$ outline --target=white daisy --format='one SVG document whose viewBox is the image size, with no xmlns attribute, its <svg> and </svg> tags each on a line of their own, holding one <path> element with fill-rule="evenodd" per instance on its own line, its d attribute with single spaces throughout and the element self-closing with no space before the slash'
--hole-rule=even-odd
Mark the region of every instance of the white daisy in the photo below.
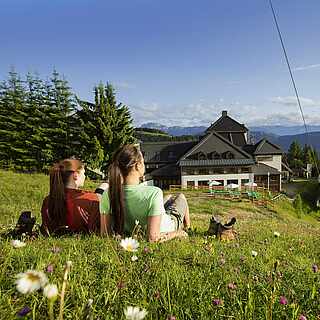
<svg viewBox="0 0 320 320">
<path fill-rule="evenodd" d="M 135 255 L 134 254 L 131 258 L 131 262 L 132 261 L 134 262 L 138 260 L 138 257 Z"/>
<path fill-rule="evenodd" d="M 274 233 L 275 238 L 276 237 L 280 237 L 280 233 L 276 231 Z"/>
<path fill-rule="evenodd" d="M 258 252 L 253 250 L 251 252 L 252 257 L 256 257 L 258 254 Z"/>
<path fill-rule="evenodd" d="M 13 240 L 12 239 L 11 244 L 14 248 L 21 248 L 27 245 L 26 244 L 26 243 L 19 240 Z"/>
<path fill-rule="evenodd" d="M 23 273 L 19 273 L 17 276 L 17 279 L 15 283 L 17 289 L 20 293 L 25 294 L 30 293 L 44 287 L 47 284 L 48 280 L 45 274 L 42 272 L 31 270 L 29 270 Z"/>
<path fill-rule="evenodd" d="M 128 306 L 125 310 L 124 308 L 124 313 L 127 320 L 140 320 L 144 319 L 147 314 L 147 312 L 145 309 L 141 309 L 141 310 L 137 307 Z"/>
<path fill-rule="evenodd" d="M 136 252 L 139 246 L 139 242 L 131 237 L 130 238 L 126 238 L 121 240 L 120 244 L 123 249 L 130 252 Z"/>
<path fill-rule="evenodd" d="M 58 294 L 58 289 L 56 285 L 52 284 L 49 284 L 45 286 L 43 290 L 43 295 L 50 300 L 55 300 L 57 298 Z"/>
</svg>

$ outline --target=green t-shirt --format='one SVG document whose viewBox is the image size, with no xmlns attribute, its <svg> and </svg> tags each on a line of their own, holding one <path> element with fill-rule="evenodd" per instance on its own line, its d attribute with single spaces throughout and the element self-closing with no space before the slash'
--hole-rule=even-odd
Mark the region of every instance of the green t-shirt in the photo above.
<svg viewBox="0 0 320 320">
<path fill-rule="evenodd" d="M 146 186 L 141 184 L 139 185 L 125 185 L 124 188 L 125 204 L 126 212 L 124 228 L 125 233 L 131 233 L 135 226 L 135 221 L 138 220 L 141 226 L 146 230 L 147 226 L 147 220 L 149 216 L 164 215 L 165 211 L 163 201 L 163 193 L 161 189 L 157 187 L 151 186 Z M 110 205 L 108 193 L 107 191 L 103 193 L 100 204 L 100 214 L 110 214 Z"/>
</svg>

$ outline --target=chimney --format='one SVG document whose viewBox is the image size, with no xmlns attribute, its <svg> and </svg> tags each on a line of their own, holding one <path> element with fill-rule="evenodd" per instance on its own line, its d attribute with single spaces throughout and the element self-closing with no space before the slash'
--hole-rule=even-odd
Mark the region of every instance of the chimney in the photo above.
<svg viewBox="0 0 320 320">
<path fill-rule="evenodd" d="M 222 112 L 222 116 L 225 117 L 227 116 L 227 111 L 225 110 L 223 111 Z"/>
</svg>

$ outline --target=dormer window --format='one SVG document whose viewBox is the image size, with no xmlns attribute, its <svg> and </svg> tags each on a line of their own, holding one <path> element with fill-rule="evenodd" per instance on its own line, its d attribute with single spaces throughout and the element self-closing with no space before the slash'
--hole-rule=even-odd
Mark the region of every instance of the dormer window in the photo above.
<svg viewBox="0 0 320 320">
<path fill-rule="evenodd" d="M 222 156 L 223 159 L 234 159 L 235 157 L 233 153 L 229 151 L 227 151 L 223 153 Z"/>
</svg>

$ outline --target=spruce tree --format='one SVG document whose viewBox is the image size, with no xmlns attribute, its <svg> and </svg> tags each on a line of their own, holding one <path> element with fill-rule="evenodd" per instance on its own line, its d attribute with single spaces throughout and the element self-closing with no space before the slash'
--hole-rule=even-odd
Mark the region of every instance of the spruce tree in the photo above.
<svg viewBox="0 0 320 320">
<path fill-rule="evenodd" d="M 289 166 L 293 168 L 298 168 L 303 167 L 303 152 L 300 145 L 297 141 L 293 141 L 290 146 L 288 152 L 288 158 Z"/>
<path fill-rule="evenodd" d="M 24 108 L 26 92 L 21 79 L 13 68 L 9 73 L 8 80 L 2 82 L 0 90 L 0 97 L 1 102 L 0 107 L 1 108 L 0 115 L 0 134 L 1 138 L 0 143 L 0 156 L 4 165 L 11 166 L 21 169 L 25 169 L 25 159 L 28 152 L 24 142 L 25 140 L 25 121 L 27 117 L 26 109 Z"/>
<path fill-rule="evenodd" d="M 47 87 L 47 96 L 49 99 L 49 110 L 48 119 L 49 121 L 48 126 L 48 130 L 51 135 L 51 142 L 53 149 L 54 158 L 57 160 L 70 157 L 74 155 L 74 151 L 73 142 L 74 138 L 73 117 L 76 105 L 74 95 L 73 95 L 66 79 L 60 77 L 59 73 L 55 69 L 52 74 L 51 83 Z"/>
<path fill-rule="evenodd" d="M 94 89 L 95 95 L 95 104 L 79 101 L 82 108 L 77 114 L 81 127 L 80 141 L 81 143 L 81 155 L 92 168 L 100 168 L 103 172 L 107 171 L 113 152 L 122 145 L 134 142 L 132 120 L 128 107 L 116 102 L 115 92 L 111 84 L 106 85 L 101 84 Z"/>
</svg>

